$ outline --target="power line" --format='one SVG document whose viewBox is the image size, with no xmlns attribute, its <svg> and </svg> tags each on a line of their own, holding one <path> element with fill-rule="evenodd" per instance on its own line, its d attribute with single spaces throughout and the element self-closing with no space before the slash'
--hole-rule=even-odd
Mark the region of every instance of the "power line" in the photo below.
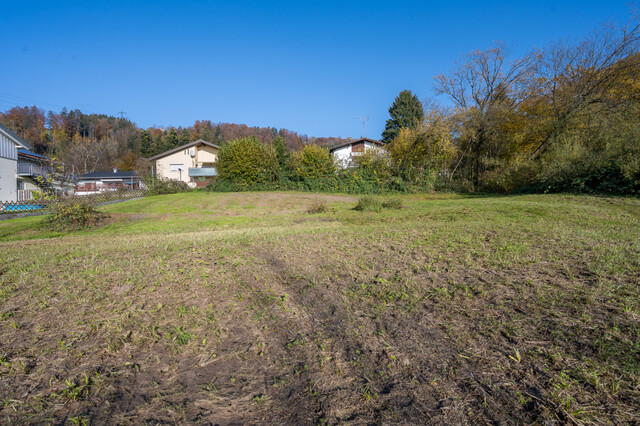
<svg viewBox="0 0 640 426">
<path fill-rule="evenodd" d="M 12 107 L 17 106 L 16 104 L 34 103 L 38 106 L 45 105 L 45 106 L 54 107 L 60 110 L 67 107 L 66 105 L 62 105 L 48 102 L 32 98 L 10 94 L 5 92 L 0 92 L 0 97 L 4 97 L 4 100 L 0 99 L 2 101 L 11 104 Z M 80 105 L 80 106 L 85 114 L 101 114 L 91 108 L 87 108 L 86 105 Z M 69 107 L 69 109 L 75 109 L 73 108 Z"/>
<path fill-rule="evenodd" d="M 42 101 L 31 98 L 20 96 L 10 94 L 2 92 L 0 92 L 0 95 L 5 97 L 8 98 L 12 98 L 16 100 L 6 99 L 7 102 L 14 102 L 23 101 L 34 102 L 38 104 L 40 104 L 61 108 L 65 107 L 64 106 L 57 104 Z"/>
</svg>

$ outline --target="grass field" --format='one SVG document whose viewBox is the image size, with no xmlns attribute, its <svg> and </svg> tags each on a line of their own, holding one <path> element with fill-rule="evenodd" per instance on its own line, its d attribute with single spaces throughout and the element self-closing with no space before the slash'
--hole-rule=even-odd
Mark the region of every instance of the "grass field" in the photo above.
<svg viewBox="0 0 640 426">
<path fill-rule="evenodd" d="M 347 424 L 609 423 L 624 424 L 640 422 L 640 199 L 547 195 L 472 197 L 439 194 L 401 196 L 403 208 L 371 212 L 353 211 L 357 197 L 300 193 L 270 193 L 220 194 L 201 192 L 152 197 L 104 207 L 111 216 L 100 228 L 65 234 L 39 228 L 42 217 L 0 222 L 0 423 L 52 422 L 56 424 L 229 423 Z M 306 211 L 318 199 L 327 202 L 328 211 L 313 215 Z"/>
</svg>

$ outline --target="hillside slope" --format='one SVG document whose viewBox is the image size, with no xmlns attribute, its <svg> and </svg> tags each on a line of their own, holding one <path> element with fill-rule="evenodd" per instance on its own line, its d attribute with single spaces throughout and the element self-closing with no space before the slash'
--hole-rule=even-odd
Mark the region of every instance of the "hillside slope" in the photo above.
<svg viewBox="0 0 640 426">
<path fill-rule="evenodd" d="M 379 213 L 354 211 L 355 197 L 294 193 L 227 194 L 189 193 L 155 197 L 108 206 L 109 222 L 100 228 L 66 235 L 37 228 L 42 217 L 0 222 L 0 415 L 4 422 L 104 423 L 183 422 L 225 424 L 252 423 L 421 423 L 450 424 L 559 422 L 628 423 L 640 421 L 640 201 L 636 199 L 559 196 L 465 197 L 453 195 L 415 195 L 400 197 L 403 209 L 385 209 Z M 310 214 L 305 211 L 318 199 L 329 205 L 326 213 Z"/>
</svg>

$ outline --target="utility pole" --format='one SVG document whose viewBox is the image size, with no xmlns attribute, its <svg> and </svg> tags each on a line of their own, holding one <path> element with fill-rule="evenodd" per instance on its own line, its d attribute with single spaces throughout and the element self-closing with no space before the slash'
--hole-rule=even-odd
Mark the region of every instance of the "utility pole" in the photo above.
<svg viewBox="0 0 640 426">
<path fill-rule="evenodd" d="M 126 114 L 126 112 L 122 111 L 121 111 L 116 114 L 120 116 L 120 119 L 124 119 Z"/>
<path fill-rule="evenodd" d="M 363 127 L 362 136 L 360 136 L 364 138 L 365 134 L 365 123 L 369 118 L 369 116 L 354 116 L 357 118 L 361 120 L 362 122 Z"/>
</svg>

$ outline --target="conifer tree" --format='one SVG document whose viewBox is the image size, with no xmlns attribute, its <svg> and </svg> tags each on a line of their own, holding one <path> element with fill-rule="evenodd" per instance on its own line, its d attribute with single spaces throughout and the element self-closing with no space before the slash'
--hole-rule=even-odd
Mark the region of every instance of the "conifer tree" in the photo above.
<svg viewBox="0 0 640 426">
<path fill-rule="evenodd" d="M 389 110 L 390 118 L 386 122 L 385 129 L 382 134 L 382 141 L 389 144 L 397 135 L 400 129 L 404 128 L 415 129 L 422 122 L 424 115 L 423 107 L 417 96 L 408 90 L 403 90 L 395 99 Z"/>
</svg>

